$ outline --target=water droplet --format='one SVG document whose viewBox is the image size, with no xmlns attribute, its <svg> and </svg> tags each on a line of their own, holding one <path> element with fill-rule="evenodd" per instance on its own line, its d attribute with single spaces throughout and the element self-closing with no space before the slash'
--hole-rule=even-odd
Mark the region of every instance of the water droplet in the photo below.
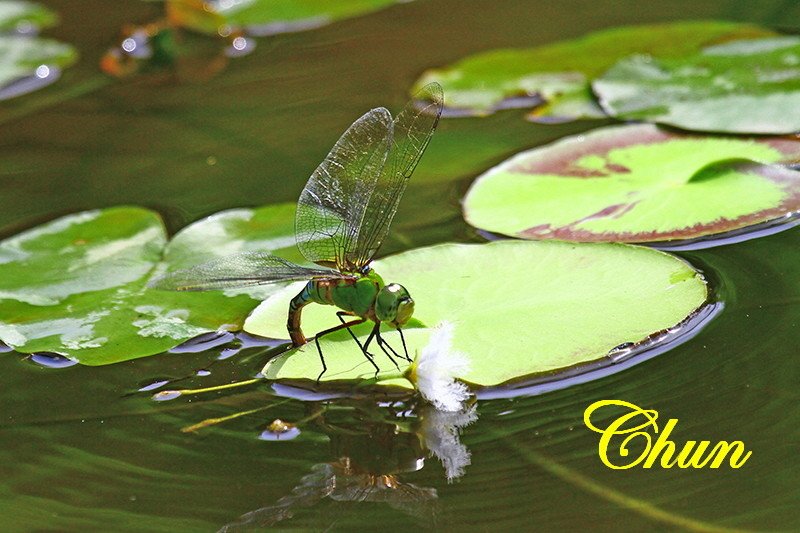
<svg viewBox="0 0 800 533">
<path fill-rule="evenodd" d="M 259 437 L 262 440 L 272 441 L 285 440 L 291 440 L 297 437 L 301 432 L 295 425 L 276 419 L 271 423 L 267 429 L 263 431 Z"/>
<path fill-rule="evenodd" d="M 174 390 L 167 390 L 165 391 L 161 391 L 153 395 L 152 399 L 156 401 L 167 401 L 172 400 L 181 396 L 181 392 Z"/>
<path fill-rule="evenodd" d="M 59 354 L 49 353 L 35 353 L 30 356 L 31 361 L 41 366 L 49 368 L 66 368 L 78 364 L 78 362 Z"/>
<path fill-rule="evenodd" d="M 201 377 L 205 377 L 211 375 L 211 373 L 209 370 L 203 369 L 199 369 L 201 370 L 197 370 L 196 375 Z"/>
<path fill-rule="evenodd" d="M 162 379 L 154 381 L 142 386 L 137 390 L 140 392 L 145 392 L 157 389 L 171 382 L 167 379 Z"/>
<path fill-rule="evenodd" d="M 230 46 L 225 50 L 225 54 L 229 57 L 238 57 L 246 55 L 252 52 L 255 48 L 255 41 L 251 39 L 248 39 L 242 36 L 236 36 L 231 42 Z"/>
<path fill-rule="evenodd" d="M 150 59 L 153 55 L 153 50 L 150 41 L 150 35 L 146 29 L 142 28 L 131 33 L 129 37 L 125 38 L 120 45 L 120 49 L 132 57 L 139 59 Z"/>
<path fill-rule="evenodd" d="M 127 37 L 129 38 L 124 39 L 121 45 L 121 47 L 125 52 L 130 53 L 136 49 L 137 45 L 136 40 L 131 37 Z"/>
<path fill-rule="evenodd" d="M 41 79 L 46 79 L 50 74 L 50 68 L 46 65 L 41 65 L 36 68 L 35 74 L 36 76 L 37 77 Z"/>
<path fill-rule="evenodd" d="M 202 352 L 229 342 L 235 338 L 233 334 L 229 332 L 209 332 L 211 333 L 202 334 L 179 345 L 168 352 L 173 353 L 197 353 Z"/>
</svg>

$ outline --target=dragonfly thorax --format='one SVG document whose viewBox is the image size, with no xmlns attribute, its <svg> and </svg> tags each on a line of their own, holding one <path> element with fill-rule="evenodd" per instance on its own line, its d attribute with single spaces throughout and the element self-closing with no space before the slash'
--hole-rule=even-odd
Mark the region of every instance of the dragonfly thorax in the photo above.
<svg viewBox="0 0 800 533">
<path fill-rule="evenodd" d="M 375 301 L 375 314 L 379 321 L 388 323 L 395 327 L 402 326 L 406 324 L 413 314 L 414 308 L 414 302 L 409 293 L 403 286 L 396 283 L 391 283 L 380 289 Z"/>
</svg>

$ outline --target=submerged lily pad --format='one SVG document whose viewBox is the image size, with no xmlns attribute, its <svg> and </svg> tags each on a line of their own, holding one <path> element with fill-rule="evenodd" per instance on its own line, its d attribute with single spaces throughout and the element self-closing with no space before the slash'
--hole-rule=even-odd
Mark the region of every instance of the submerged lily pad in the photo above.
<svg viewBox="0 0 800 533">
<path fill-rule="evenodd" d="M 301 31 L 324 26 L 338 20 L 357 16 L 398 3 L 399 0 L 350 0 L 346 2 L 334 2 L 327 0 L 240 0 L 236 1 L 220 0 L 201 1 L 197 0 L 167 0 L 167 8 L 172 22 L 205 33 L 229 33 L 232 28 L 244 29 L 250 35 L 262 36 Z"/>
<path fill-rule="evenodd" d="M 374 262 L 375 268 L 387 282 L 401 282 L 416 300 L 415 317 L 427 327 L 446 320 L 454 324 L 453 349 L 464 353 L 470 361 L 470 371 L 457 377 L 475 385 L 489 386 L 528 376 L 551 373 L 596 361 L 623 343 L 636 343 L 682 322 L 707 300 L 707 287 L 701 275 L 684 261 L 665 253 L 646 248 L 617 244 L 575 244 L 556 242 L 499 241 L 486 244 L 447 244 L 413 250 Z M 373 378 L 374 371 L 346 331 L 324 336 L 320 342 L 328 368 L 321 381 Z M 246 321 L 245 330 L 259 335 L 286 338 L 286 314 L 290 300 L 303 284 L 294 284 L 273 295 L 257 308 Z M 313 341 L 269 362 L 263 372 L 270 379 L 315 380 L 322 369 Z M 304 309 L 302 326 L 309 335 L 337 324 L 334 307 L 311 305 Z M 384 384 L 411 387 L 377 347 L 373 348 Z M 403 331 L 412 356 L 426 344 L 431 328 L 414 328 Z M 396 331 L 386 331 L 385 338 L 399 352 L 403 349 Z M 370 327 L 359 327 L 354 329 L 364 341 Z"/>
<path fill-rule="evenodd" d="M 781 217 L 800 209 L 800 172 L 771 163 L 800 161 L 800 141 L 780 138 L 735 138 L 671 133 L 652 125 L 629 125 L 603 128 L 521 153 L 486 172 L 473 183 L 465 198 L 463 207 L 466 220 L 475 227 L 520 238 L 589 241 L 647 242 L 689 239 L 732 231 Z"/>
<path fill-rule="evenodd" d="M 623 59 L 592 84 L 603 108 L 616 118 L 652 121 L 692 130 L 763 134 L 780 134 L 800 131 L 800 37 L 789 36 L 733 42 L 706 48 L 701 52 L 684 58 L 658 60 L 648 56 L 639 55 Z"/>
<path fill-rule="evenodd" d="M 37 37 L 35 33 L 41 28 L 53 25 L 57 20 L 56 15 L 48 9 L 30 2 L 3 2 L 0 6 L 0 100 L 11 98 L 36 90 L 56 81 L 60 75 L 60 71 L 74 63 L 78 54 L 72 46 L 49 39 Z"/>
<path fill-rule="evenodd" d="M 599 75 L 621 58 L 634 53 L 647 53 L 662 57 L 679 57 L 696 51 L 704 45 L 731 40 L 773 35 L 769 30 L 753 25 L 716 21 L 684 21 L 672 23 L 623 27 L 595 32 L 580 38 L 527 49 L 504 49 L 485 52 L 466 58 L 451 66 L 427 71 L 416 83 L 410 92 L 414 93 L 422 86 L 433 81 L 440 82 L 447 96 L 446 105 L 451 114 L 485 115 L 504 108 L 531 108 L 546 104 L 531 115 L 532 120 L 551 120 L 555 118 L 595 118 L 606 116 L 595 102 L 589 87 L 591 79 Z"/>
<path fill-rule="evenodd" d="M 164 270 L 183 267 L 241 250 L 280 250 L 293 244 L 293 206 L 277 205 L 254 210 L 238 209 L 219 213 L 185 228 L 168 244 L 165 230 L 157 214 L 141 208 L 123 207 L 79 213 L 58 219 L 0 242 L 0 339 L 19 352 L 28 353 L 43 351 L 59 353 L 87 365 L 101 365 L 160 353 L 200 334 L 223 329 L 239 329 L 245 316 L 270 290 L 190 293 L 151 290 L 145 286 L 151 276 Z"/>
</svg>

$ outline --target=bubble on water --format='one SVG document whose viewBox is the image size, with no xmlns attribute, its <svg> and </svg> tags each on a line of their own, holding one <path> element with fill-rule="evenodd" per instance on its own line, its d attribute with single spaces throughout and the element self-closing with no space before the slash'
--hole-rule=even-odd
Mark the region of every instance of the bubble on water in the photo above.
<svg viewBox="0 0 800 533">
<path fill-rule="evenodd" d="M 134 51 L 136 47 L 136 43 L 135 39 L 129 37 L 122 41 L 121 47 L 124 51 L 129 53 Z"/>
<path fill-rule="evenodd" d="M 150 36 L 147 30 L 142 28 L 131 33 L 131 35 L 124 39 L 119 45 L 122 51 L 134 58 L 139 59 L 150 59 L 153 55 L 153 49 L 150 43 Z"/>
<path fill-rule="evenodd" d="M 205 369 L 199 369 L 201 370 L 197 370 L 196 375 L 201 377 L 205 377 L 211 375 L 211 373 L 209 370 Z"/>
<path fill-rule="evenodd" d="M 252 39 L 248 39 L 242 36 L 236 36 L 231 42 L 229 47 L 225 49 L 225 54 L 229 57 L 240 57 L 251 53 L 255 48 L 255 41 Z"/>
<path fill-rule="evenodd" d="M 49 353 L 35 353 L 30 356 L 31 361 L 41 366 L 48 368 L 66 368 L 78 364 L 78 362 L 59 354 Z"/>
</svg>

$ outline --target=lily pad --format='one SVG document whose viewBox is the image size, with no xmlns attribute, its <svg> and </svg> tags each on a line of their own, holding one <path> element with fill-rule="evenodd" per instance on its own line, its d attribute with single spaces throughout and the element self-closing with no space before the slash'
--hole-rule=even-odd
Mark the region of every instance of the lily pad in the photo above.
<svg viewBox="0 0 800 533">
<path fill-rule="evenodd" d="M 677 59 L 655 59 L 643 54 L 623 59 L 592 84 L 604 109 L 616 118 L 657 122 L 691 130 L 762 134 L 782 134 L 800 131 L 800 37 L 787 36 L 733 42 L 706 48 L 699 53 Z"/>
<path fill-rule="evenodd" d="M 607 241 L 646 242 L 690 239 L 724 233 L 779 218 L 800 209 L 800 172 L 771 163 L 800 161 L 800 141 L 784 138 L 734 138 L 673 133 L 646 124 L 608 127 L 560 140 L 552 144 L 520 153 L 483 174 L 472 185 L 463 202 L 465 218 L 471 225 L 489 231 L 527 239 L 556 239 L 576 241 Z"/>
<path fill-rule="evenodd" d="M 344 2 L 333 2 L 326 0 L 240 0 L 236 1 L 218 0 L 205 1 L 193 0 L 167 0 L 167 7 L 170 18 L 174 23 L 205 33 L 229 33 L 232 28 L 243 29 L 250 35 L 262 36 L 302 31 L 324 26 L 338 20 L 353 17 L 377 10 L 398 3 L 399 0 L 355 0 Z"/>
<path fill-rule="evenodd" d="M 56 13 L 49 9 L 41 5 L 31 2 L 19 0 L 12 0 L 0 2 L 0 33 L 19 33 L 26 34 L 38 31 L 40 29 L 52 26 L 56 24 L 58 20 Z"/>
<path fill-rule="evenodd" d="M 0 35 L 0 100 L 10 98 L 36 90 L 57 80 L 61 71 L 75 62 L 78 55 L 72 46 L 53 40 L 26 34 L 34 31 L 38 28 L 54 23 L 55 19 L 51 12 L 34 4 L 11 2 L 9 6 L 0 6 L 0 32 L 24 29 L 18 34 L 8 34 Z"/>
<path fill-rule="evenodd" d="M 537 121 L 577 118 L 598 118 L 606 116 L 595 102 L 589 87 L 591 79 L 601 74 L 619 59 L 634 53 L 647 53 L 662 57 L 679 57 L 696 51 L 704 45 L 732 40 L 775 35 L 768 30 L 754 25 L 702 20 L 615 28 L 592 33 L 580 38 L 527 49 L 504 49 L 485 52 L 466 58 L 450 66 L 425 72 L 412 89 L 412 94 L 429 82 L 436 81 L 441 84 L 447 97 L 446 104 L 450 114 L 486 115 L 500 109 L 513 108 L 531 108 L 547 104 L 533 113 L 530 118 Z"/>
<path fill-rule="evenodd" d="M 263 289 L 257 293 L 244 291 L 184 293 L 146 289 L 146 282 L 156 273 L 204 261 L 239 250 L 280 250 L 293 245 L 293 206 L 277 205 L 254 210 L 240 209 L 222 212 L 187 227 L 168 244 L 165 230 L 157 214 L 141 208 L 121 207 L 80 213 L 63 217 L 0 242 L 0 339 L 18 352 L 29 353 L 43 351 L 59 353 L 86 365 L 102 365 L 160 353 L 200 334 L 219 330 L 240 329 L 243 319 L 271 289 Z"/>
<path fill-rule="evenodd" d="M 611 350 L 624 343 L 637 343 L 680 323 L 702 306 L 709 295 L 703 277 L 684 261 L 660 251 L 621 244 L 575 244 L 556 242 L 499 241 L 486 244 L 446 244 L 417 249 L 376 261 L 374 267 L 387 280 L 404 284 L 416 301 L 415 317 L 428 327 L 447 319 L 454 324 L 453 350 L 463 352 L 470 361 L 470 371 L 458 377 L 476 386 L 490 386 L 529 376 L 554 373 L 605 358 Z M 374 371 L 345 331 L 323 336 L 320 342 L 328 368 L 321 381 L 374 378 Z M 289 303 L 302 284 L 293 284 L 270 297 L 253 312 L 245 323 L 245 330 L 263 336 L 286 338 L 286 315 Z M 315 380 L 322 369 L 313 341 L 269 362 L 263 372 L 270 379 Z M 312 305 L 304 309 L 302 325 L 309 335 L 338 324 L 333 307 Z M 381 384 L 411 387 L 376 346 L 373 350 L 381 370 Z M 426 344 L 431 328 L 405 329 L 406 341 L 412 356 Z M 397 349 L 403 350 L 396 331 L 387 331 L 384 338 Z M 353 328 L 364 341 L 370 327 Z"/>
</svg>

